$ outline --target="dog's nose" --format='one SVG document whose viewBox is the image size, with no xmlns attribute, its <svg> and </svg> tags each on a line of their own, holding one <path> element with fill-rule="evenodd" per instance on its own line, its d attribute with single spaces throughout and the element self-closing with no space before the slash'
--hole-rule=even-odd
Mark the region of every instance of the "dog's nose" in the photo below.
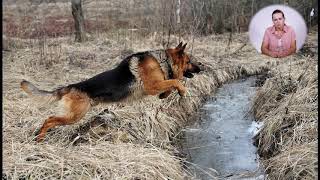
<svg viewBox="0 0 320 180">
<path fill-rule="evenodd" d="M 200 73 L 198 72 L 202 71 L 200 67 L 199 66 L 195 66 L 194 71 L 196 73 Z"/>
</svg>

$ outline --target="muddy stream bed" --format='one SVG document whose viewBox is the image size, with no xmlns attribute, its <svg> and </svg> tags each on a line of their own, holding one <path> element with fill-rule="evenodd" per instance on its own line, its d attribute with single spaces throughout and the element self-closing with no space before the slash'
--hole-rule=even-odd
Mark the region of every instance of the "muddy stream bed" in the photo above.
<svg viewBox="0 0 320 180">
<path fill-rule="evenodd" d="M 183 152 L 187 155 L 188 159 L 187 167 L 196 174 L 197 179 L 264 179 L 263 171 L 259 164 L 259 158 L 256 152 L 256 148 L 253 144 L 253 136 L 258 131 L 261 124 L 255 122 L 253 116 L 250 112 L 254 95 L 256 91 L 255 83 L 256 77 L 248 77 L 248 78 L 237 80 L 221 86 L 210 100 L 206 102 L 200 111 L 201 120 L 190 126 L 184 128 Z"/>
</svg>

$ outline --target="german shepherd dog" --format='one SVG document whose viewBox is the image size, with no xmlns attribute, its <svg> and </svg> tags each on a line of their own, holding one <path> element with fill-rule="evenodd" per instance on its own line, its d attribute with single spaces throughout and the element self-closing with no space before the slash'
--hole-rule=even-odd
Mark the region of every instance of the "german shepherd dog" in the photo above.
<svg viewBox="0 0 320 180">
<path fill-rule="evenodd" d="M 194 73 L 200 73 L 200 68 L 197 63 L 191 62 L 190 58 L 184 51 L 187 44 L 182 45 L 182 41 L 176 48 L 171 48 L 163 50 L 159 50 L 142 52 L 130 55 L 126 58 L 115 68 L 97 75 L 87 80 L 77 83 L 65 86 L 52 91 L 47 91 L 39 89 L 29 82 L 24 79 L 21 83 L 21 87 L 27 94 L 37 96 L 45 99 L 49 102 L 62 100 L 64 107 L 66 111 L 64 115 L 58 116 L 52 116 L 46 119 L 37 136 L 37 142 L 41 142 L 44 138 L 48 130 L 56 126 L 69 125 L 78 122 L 86 113 L 91 107 L 99 103 L 117 102 L 130 99 L 140 99 L 144 96 L 149 95 L 159 95 L 160 99 L 168 97 L 175 88 L 181 97 L 186 94 L 186 89 L 180 81 L 183 77 L 192 78 Z"/>
</svg>

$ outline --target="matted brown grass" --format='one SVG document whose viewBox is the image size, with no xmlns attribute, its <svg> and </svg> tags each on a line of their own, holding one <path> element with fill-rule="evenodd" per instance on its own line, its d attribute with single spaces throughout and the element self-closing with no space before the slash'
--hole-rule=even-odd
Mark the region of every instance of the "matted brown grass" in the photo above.
<svg viewBox="0 0 320 180">
<path fill-rule="evenodd" d="M 298 60 L 290 60 L 273 69 L 270 73 L 273 76 L 267 80 L 263 86 L 257 93 L 255 99 L 254 112 L 257 119 L 264 122 L 264 127 L 257 137 L 259 153 L 263 158 L 263 163 L 269 175 L 269 179 L 316 179 L 318 176 L 318 154 L 317 150 L 318 146 L 318 65 L 317 53 L 315 57 L 303 57 Z M 317 46 L 315 39 L 317 32 L 312 36 L 308 38 L 314 40 L 307 43 L 312 43 Z"/>
<path fill-rule="evenodd" d="M 227 36 L 212 36 L 196 38 L 193 44 L 189 43 L 188 52 L 192 52 L 194 58 L 204 64 L 205 71 L 191 79 L 186 79 L 184 83 L 188 90 L 187 97 L 181 98 L 175 91 L 167 99 L 161 100 L 156 97 L 148 97 L 139 101 L 116 104 L 102 104 L 92 108 L 80 122 L 73 125 L 55 128 L 47 134 L 45 141 L 41 143 L 35 143 L 35 132 L 42 124 L 44 119 L 60 110 L 56 104 L 51 105 L 36 103 L 19 89 L 20 79 L 26 79 L 36 84 L 39 88 L 48 90 L 89 78 L 96 74 L 115 67 L 120 61 L 124 53 L 129 48 L 123 44 L 130 44 L 130 50 L 134 52 L 161 48 L 161 38 L 157 34 L 138 39 L 122 39 L 120 43 L 115 35 L 109 34 L 99 35 L 99 38 L 94 38 L 82 44 L 73 43 L 71 37 L 41 40 L 11 51 L 4 54 L 3 103 L 3 137 L 4 157 L 3 175 L 10 179 L 28 178 L 35 179 L 158 179 L 175 179 L 192 178 L 193 175 L 183 168 L 182 162 L 185 160 L 174 155 L 179 151 L 172 143 L 184 125 L 196 116 L 196 112 L 206 97 L 213 94 L 218 86 L 226 82 L 244 76 L 258 74 L 278 65 L 286 66 L 290 62 L 298 63 L 310 60 L 296 55 L 281 60 L 276 60 L 256 53 L 252 46 L 247 45 L 238 52 L 234 54 L 246 41 L 247 34 L 239 34 L 229 48 L 227 45 Z M 192 37 L 184 37 L 184 42 L 192 42 Z M 175 41 L 170 44 L 177 44 L 177 38 L 171 38 Z"/>
</svg>

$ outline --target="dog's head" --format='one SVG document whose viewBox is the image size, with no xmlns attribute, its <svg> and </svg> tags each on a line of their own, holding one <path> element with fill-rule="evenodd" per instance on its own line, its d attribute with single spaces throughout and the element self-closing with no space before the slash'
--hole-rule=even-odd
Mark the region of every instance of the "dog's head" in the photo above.
<svg viewBox="0 0 320 180">
<path fill-rule="evenodd" d="M 166 50 L 170 57 L 171 57 L 172 61 L 173 78 L 176 79 L 182 79 L 183 77 L 192 78 L 193 76 L 192 72 L 193 73 L 198 73 L 201 71 L 199 65 L 198 67 L 197 63 L 192 61 L 188 55 L 184 51 L 186 47 L 187 43 L 183 45 L 181 44 L 183 44 L 181 41 L 180 43 L 176 48 L 168 49 Z"/>
<path fill-rule="evenodd" d="M 187 70 L 185 71 L 183 75 L 188 78 L 193 78 L 193 73 L 199 73 L 199 72 L 204 70 L 203 68 L 203 64 L 197 61 L 195 57 L 191 55 L 189 55 L 189 61 Z"/>
</svg>

